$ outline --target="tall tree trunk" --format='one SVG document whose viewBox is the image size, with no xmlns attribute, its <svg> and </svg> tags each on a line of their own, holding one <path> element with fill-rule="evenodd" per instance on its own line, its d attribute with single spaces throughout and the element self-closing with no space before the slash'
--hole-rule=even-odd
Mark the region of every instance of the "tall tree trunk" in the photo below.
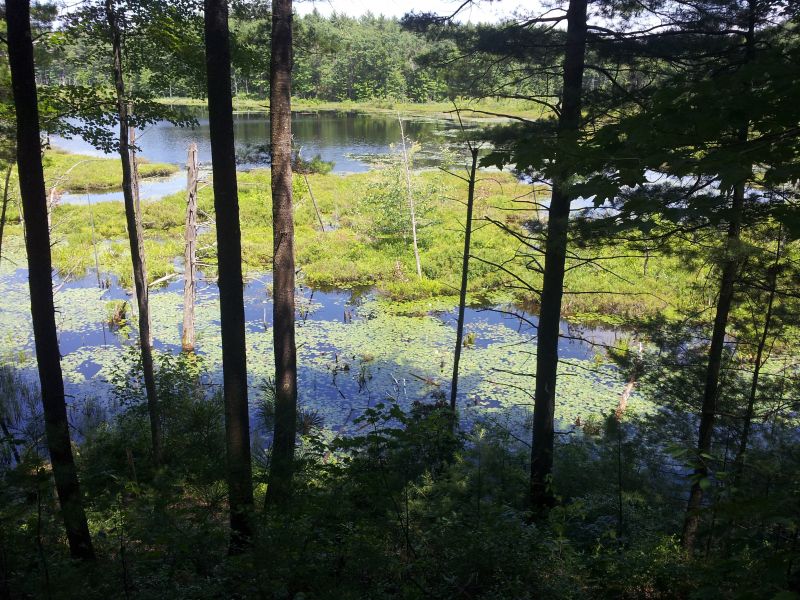
<svg viewBox="0 0 800 600">
<path fill-rule="evenodd" d="M 182 348 L 184 352 L 193 352 L 195 345 L 195 309 L 196 277 L 197 203 L 198 169 L 197 146 L 194 142 L 189 147 L 187 161 L 187 205 L 185 231 L 183 320 L 182 341 Z"/>
<path fill-rule="evenodd" d="M 415 260 L 418 278 L 422 278 L 421 265 L 417 237 L 417 226 L 415 205 L 412 191 L 410 167 L 403 126 L 402 119 L 397 117 L 400 124 L 401 140 L 404 162 L 407 191 L 407 196 L 409 207 L 411 224 L 413 249 Z"/>
<path fill-rule="evenodd" d="M 457 325 L 453 372 L 451 385 L 450 404 L 451 411 L 455 412 L 456 406 L 460 358 L 462 349 L 468 274 L 472 227 L 472 220 L 474 201 L 474 195 L 478 155 L 478 148 L 470 148 L 472 157 L 468 188 L 466 224 L 464 246 L 462 261 L 462 272 L 459 302 L 459 309 Z"/>
<path fill-rule="evenodd" d="M 273 325 L 275 372 L 275 422 L 269 481 L 266 498 L 266 504 L 279 506 L 286 503 L 291 496 L 296 430 L 297 398 L 297 378 L 295 332 L 295 279 L 292 186 L 291 80 L 292 62 L 292 0 L 273 0 L 273 11 L 271 52 L 270 107 L 272 162 L 273 244 L 274 253 L 273 266 Z"/>
<path fill-rule="evenodd" d="M 229 494 L 231 537 L 230 553 L 239 553 L 249 544 L 251 535 L 250 516 L 253 506 L 252 473 L 248 402 L 245 325 L 241 255 L 241 241 L 232 108 L 230 50 L 228 22 L 228 8 L 226 0 L 205 0 L 204 10 L 209 119 L 217 242 L 223 364 L 227 467 Z"/>
<path fill-rule="evenodd" d="M 700 521 L 700 511 L 703 499 L 703 489 L 701 482 L 707 479 L 709 472 L 707 457 L 711 451 L 719 392 L 720 376 L 726 331 L 734 294 L 734 287 L 739 269 L 739 245 L 741 228 L 743 219 L 746 184 L 752 173 L 752 165 L 747 165 L 747 174 L 733 189 L 724 261 L 720 282 L 720 287 L 709 352 L 699 428 L 697 451 L 695 457 L 695 466 L 681 539 L 683 548 L 689 555 L 693 552 Z M 755 1 L 750 0 L 749 29 L 745 37 L 745 62 L 749 62 L 754 58 L 755 48 Z M 747 142 L 749 133 L 749 123 L 744 123 L 738 130 L 737 141 L 742 144 Z"/>
<path fill-rule="evenodd" d="M 162 436 L 159 404 L 156 389 L 152 351 L 151 326 L 149 306 L 149 298 L 144 250 L 144 243 L 138 192 L 138 180 L 135 163 L 135 157 L 130 138 L 131 131 L 123 72 L 121 34 L 112 0 L 105 0 L 105 12 L 111 36 L 113 59 L 113 71 L 117 105 L 117 115 L 119 123 L 119 149 L 122 171 L 122 186 L 127 229 L 129 241 L 138 313 L 138 328 L 142 365 L 151 431 L 154 464 L 159 465 L 162 461 Z"/>
<path fill-rule="evenodd" d="M 529 498 L 532 509 L 538 512 L 553 504 L 553 496 L 550 487 L 553 460 L 555 399 L 558 361 L 558 344 L 567 247 L 569 213 L 572 198 L 568 181 L 570 173 L 562 171 L 554 179 L 548 219 L 545 247 L 545 261 L 537 337 L 536 375 Z M 570 0 L 567 16 L 568 22 L 563 75 L 563 88 L 558 126 L 558 137 L 568 145 L 577 143 L 580 125 L 587 24 L 587 0 Z"/>
<path fill-rule="evenodd" d="M 721 368 L 727 324 L 734 294 L 734 287 L 739 267 L 738 246 L 744 201 L 744 184 L 736 185 L 733 196 L 726 251 L 727 255 L 723 267 L 708 358 L 698 437 L 698 441 L 693 478 L 682 535 L 682 546 L 688 553 L 693 550 L 699 524 L 703 495 L 702 481 L 708 477 L 709 469 L 706 456 L 711 452 L 714 425 L 716 417 Z"/>
<path fill-rule="evenodd" d="M 95 558 L 82 501 L 76 469 L 72 453 L 54 310 L 50 237 L 47 222 L 47 206 L 41 155 L 39 121 L 32 38 L 30 24 L 30 4 L 28 0 L 7 0 L 6 13 L 8 37 L 8 52 L 16 114 L 17 138 L 17 156 L 20 190 L 26 216 L 26 243 L 33 328 L 45 423 L 45 432 L 56 488 L 72 557 L 90 560 Z"/>
</svg>

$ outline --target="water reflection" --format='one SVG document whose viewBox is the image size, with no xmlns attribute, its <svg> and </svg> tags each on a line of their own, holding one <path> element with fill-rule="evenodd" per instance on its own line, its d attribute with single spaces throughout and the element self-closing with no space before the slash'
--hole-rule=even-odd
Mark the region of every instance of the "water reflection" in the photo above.
<svg viewBox="0 0 800 600">
<path fill-rule="evenodd" d="M 369 155 L 389 153 L 392 145 L 400 142 L 400 125 L 397 118 L 384 115 L 323 111 L 321 112 L 293 112 L 292 125 L 295 145 L 302 148 L 302 157 L 309 158 L 319 154 L 323 160 L 334 162 L 334 172 L 364 172 L 370 169 Z M 167 122 L 159 122 L 139 133 L 138 140 L 142 156 L 150 161 L 184 164 L 189 143 L 197 142 L 200 162 L 208 164 L 211 159 L 208 118 L 206 111 L 197 111 L 198 126 L 193 129 L 177 127 Z M 421 167 L 432 161 L 431 154 L 436 154 L 441 144 L 458 131 L 455 124 L 448 120 L 403 118 L 406 137 L 422 144 Z M 253 149 L 269 145 L 270 129 L 268 113 L 260 112 L 234 113 L 234 129 L 237 151 L 242 157 L 251 154 Z M 100 156 L 105 155 L 80 138 L 65 139 L 58 136 L 51 136 L 51 145 L 70 152 Z M 244 170 L 264 165 L 245 161 L 239 167 Z"/>
<path fill-rule="evenodd" d="M 146 201 L 159 199 L 186 189 L 186 173 L 179 171 L 168 177 L 149 178 L 141 180 L 139 186 L 141 200 Z M 58 198 L 59 204 L 92 204 L 106 201 L 123 202 L 123 193 L 120 189 L 113 191 L 102 191 L 82 193 L 61 193 Z"/>
</svg>

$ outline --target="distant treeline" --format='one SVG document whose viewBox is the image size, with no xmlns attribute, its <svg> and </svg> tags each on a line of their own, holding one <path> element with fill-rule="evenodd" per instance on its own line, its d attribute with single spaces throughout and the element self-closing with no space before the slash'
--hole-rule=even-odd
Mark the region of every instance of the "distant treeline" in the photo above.
<svg viewBox="0 0 800 600">
<path fill-rule="evenodd" d="M 305 16 L 296 16 L 294 22 L 295 42 L 293 80 L 293 97 L 326 101 L 357 101 L 391 99 L 418 102 L 442 101 L 460 97 L 493 96 L 504 86 L 503 75 L 475 53 L 465 57 L 463 40 L 480 35 L 480 26 L 452 25 L 449 34 L 438 39 L 405 29 L 399 20 L 370 15 L 354 18 L 335 14 L 326 18 L 315 11 Z M 233 79 L 234 93 L 241 97 L 264 98 L 269 94 L 269 58 L 271 19 L 268 3 L 248 2 L 231 6 Z M 108 53 L 97 54 L 71 36 L 64 36 L 38 51 L 38 72 L 40 85 L 102 86 L 108 83 Z M 130 85 L 139 93 L 167 97 L 203 95 L 202 38 L 196 34 L 197 48 L 191 42 L 178 53 L 172 52 L 164 61 L 182 60 L 181 68 L 169 69 L 169 78 L 148 68 L 130 75 Z M 532 95 L 548 82 L 533 79 L 517 92 Z M 202 32 L 202 16 L 196 15 L 195 33 Z M 145 61 L 153 64 L 152 56 Z"/>
</svg>

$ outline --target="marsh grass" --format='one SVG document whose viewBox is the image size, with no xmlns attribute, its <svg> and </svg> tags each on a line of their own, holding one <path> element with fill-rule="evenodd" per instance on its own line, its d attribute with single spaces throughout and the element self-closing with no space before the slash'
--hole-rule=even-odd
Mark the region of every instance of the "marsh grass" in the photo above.
<svg viewBox="0 0 800 600">
<path fill-rule="evenodd" d="M 548 112 L 543 112 L 542 106 L 530 101 L 497 98 L 469 99 L 459 98 L 451 102 L 433 102 L 417 103 L 392 99 L 376 99 L 365 101 L 325 101 L 312 99 L 292 98 L 292 111 L 334 111 L 357 112 L 376 114 L 390 114 L 394 116 L 398 113 L 409 116 L 432 116 L 439 117 L 452 113 L 456 107 L 462 111 L 462 119 L 473 120 L 495 120 L 510 117 L 537 119 L 549 116 Z M 269 111 L 269 99 L 262 99 L 240 96 L 234 98 L 234 111 Z M 175 106 L 206 106 L 206 100 L 186 97 L 160 98 L 159 102 Z"/>
<path fill-rule="evenodd" d="M 422 279 L 416 276 L 410 236 L 373 236 L 376 215 L 364 208 L 363 196 L 389 175 L 385 168 L 365 173 L 345 175 L 307 175 L 325 225 L 322 232 L 303 176 L 296 176 L 294 184 L 297 261 L 303 283 L 313 287 L 355 288 L 373 285 L 394 314 L 422 314 L 455 306 L 460 276 L 466 184 L 442 171 L 421 171 L 414 174 L 418 190 L 430 190 L 428 222 L 421 237 Z M 539 217 L 529 201 L 534 188 L 503 172 L 482 171 L 477 187 L 469 289 L 470 301 L 484 304 L 510 300 L 526 303 L 535 310 L 536 294 L 519 283 L 522 279 L 533 288 L 541 287 L 541 275 L 531 268 L 531 260 L 514 255 L 525 249 L 521 243 L 488 221 L 487 217 L 523 232 L 525 222 Z M 690 299 L 695 276 L 683 269 L 679 259 L 668 256 L 652 256 L 645 275 L 642 258 L 615 258 L 569 270 L 566 281 L 565 314 L 584 321 L 608 321 L 674 311 Z M 105 202 L 92 205 L 58 205 L 53 213 L 54 263 L 61 276 L 81 276 L 93 266 L 95 248 L 102 275 L 115 274 L 123 286 L 131 286 L 129 253 L 125 239 L 124 209 L 121 203 Z M 244 271 L 255 275 L 272 269 L 272 220 L 269 170 L 257 170 L 238 174 Z M 181 270 L 185 201 L 182 192 L 157 201 L 142 203 L 149 277 L 151 282 Z M 213 195 L 210 185 L 199 191 L 200 219 L 206 221 L 198 242 L 200 267 L 207 277 L 215 277 L 215 235 L 213 231 Z M 615 246 L 590 251 L 605 258 L 632 254 Z M 21 233 L 12 224 L 10 234 Z M 95 224 L 93 243 L 92 220 Z"/>
<path fill-rule="evenodd" d="M 57 149 L 50 149 L 44 155 L 43 165 L 45 172 L 46 185 L 48 190 L 55 187 L 60 191 L 76 192 L 106 190 L 120 188 L 122 184 L 122 174 L 121 165 L 118 159 L 97 157 L 85 155 L 68 153 Z M 161 177 L 171 175 L 180 169 L 175 165 L 164 163 L 151 163 L 144 159 L 139 157 L 139 174 L 143 178 Z"/>
</svg>

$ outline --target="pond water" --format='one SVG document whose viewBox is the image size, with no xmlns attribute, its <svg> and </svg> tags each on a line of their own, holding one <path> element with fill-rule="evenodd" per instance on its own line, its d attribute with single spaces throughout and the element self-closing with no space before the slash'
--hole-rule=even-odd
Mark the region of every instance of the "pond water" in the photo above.
<svg viewBox="0 0 800 600">
<path fill-rule="evenodd" d="M 323 291 L 299 287 L 298 292 L 298 325 L 299 401 L 303 408 L 318 411 L 331 431 L 348 431 L 362 411 L 391 396 L 407 407 L 414 401 L 433 401 L 449 392 L 455 329 L 455 312 L 433 313 L 423 317 L 392 315 L 371 292 Z M 485 418 L 521 430 L 531 408 L 535 354 L 535 316 L 521 313 L 532 325 L 510 315 L 515 307 L 500 307 L 496 310 L 467 309 L 466 332 L 475 338 L 462 354 L 459 402 L 465 423 Z M 77 281 L 57 283 L 59 340 L 72 420 L 79 420 L 89 404 L 107 414 L 115 410 L 113 381 L 129 368 L 136 356 L 134 335 L 110 331 L 107 324 L 109 300 L 132 300 L 115 282 L 107 289 L 99 289 L 95 275 Z M 578 331 L 564 324 L 560 353 L 562 359 L 557 416 L 562 423 L 613 410 L 624 386 L 613 367 L 594 360 L 600 349 L 596 344 L 614 344 L 617 333 L 603 330 Z M 4 265 L 0 273 L 0 332 L 0 354 L 32 382 L 36 381 L 26 270 Z M 248 281 L 245 290 L 248 363 L 254 421 L 256 417 L 261 386 L 273 374 L 270 275 Z M 197 349 L 212 385 L 221 385 L 221 344 L 219 326 L 218 291 L 214 282 L 200 282 L 197 298 Z M 151 294 L 154 345 L 158 354 L 179 353 L 182 316 L 182 280 L 176 280 Z M 635 394 L 630 403 L 634 409 L 646 406 Z"/>
<path fill-rule="evenodd" d="M 319 154 L 323 160 L 334 162 L 333 173 L 363 172 L 369 170 L 377 157 L 392 152 L 392 146 L 401 143 L 400 124 L 397 117 L 388 115 L 322 111 L 322 112 L 293 112 L 292 124 L 295 147 L 300 148 L 302 157 L 308 160 Z M 181 128 L 166 122 L 157 123 L 139 132 L 137 144 L 141 148 L 140 156 L 152 162 L 163 162 L 185 165 L 188 145 L 193 142 L 197 143 L 200 164 L 210 168 L 211 159 L 208 118 L 206 111 L 197 111 L 198 126 L 194 128 Z M 460 130 L 452 120 L 411 118 L 403 116 L 403 126 L 406 138 L 419 143 L 421 147 L 415 161 L 417 167 L 436 166 L 443 147 L 454 142 Z M 269 144 L 270 126 L 268 113 L 262 112 L 234 113 L 234 134 L 240 169 L 245 170 L 264 165 L 263 150 Z M 51 136 L 50 141 L 53 146 L 70 152 L 98 156 L 105 156 L 80 137 L 66 139 L 59 136 Z M 185 186 L 184 178 L 176 176 L 158 182 L 153 190 L 143 183 L 142 197 L 151 199 L 179 191 Z M 91 201 L 121 200 L 121 192 L 91 193 Z M 65 195 L 61 202 L 85 201 L 87 194 Z"/>
<path fill-rule="evenodd" d="M 140 181 L 139 188 L 141 201 L 147 201 L 157 200 L 180 191 L 185 190 L 187 177 L 185 172 L 179 171 L 168 177 L 147 178 Z M 62 192 L 57 199 L 60 204 L 84 204 L 102 202 L 123 202 L 123 194 L 121 190 L 95 192 L 75 193 Z"/>
</svg>

